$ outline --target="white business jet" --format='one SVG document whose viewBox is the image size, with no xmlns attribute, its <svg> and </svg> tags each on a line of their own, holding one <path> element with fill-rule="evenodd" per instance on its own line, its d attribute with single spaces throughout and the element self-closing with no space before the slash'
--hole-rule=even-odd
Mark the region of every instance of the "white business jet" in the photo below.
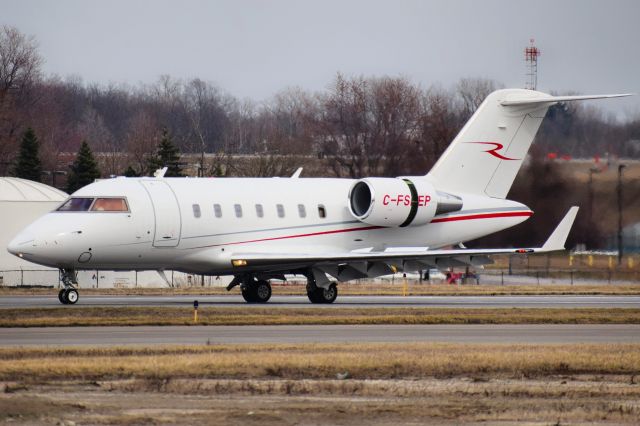
<svg viewBox="0 0 640 426">
<path fill-rule="evenodd" d="M 117 178 L 95 182 L 73 193 L 59 208 L 35 221 L 10 242 L 8 251 L 29 261 L 60 269 L 64 287 L 58 296 L 63 304 L 75 304 L 79 298 L 75 271 L 83 269 L 124 270 L 157 270 L 163 278 L 165 268 L 195 274 L 235 276 L 227 289 L 239 286 L 246 302 L 266 303 L 271 295 L 270 280 L 283 280 L 286 274 L 303 274 L 307 279 L 307 296 L 312 303 L 332 303 L 337 296 L 336 282 L 425 269 L 488 264 L 490 255 L 562 251 L 578 209 L 572 206 L 542 248 L 466 249 L 462 243 L 514 226 L 534 214 L 526 205 L 505 199 L 548 108 L 556 102 L 615 97 L 628 95 L 557 96 L 521 89 L 505 89 L 489 95 L 426 176 L 374 177 L 359 179 L 299 178 L 299 171 L 291 178 L 163 178 L 160 172 L 153 178 Z"/>
</svg>

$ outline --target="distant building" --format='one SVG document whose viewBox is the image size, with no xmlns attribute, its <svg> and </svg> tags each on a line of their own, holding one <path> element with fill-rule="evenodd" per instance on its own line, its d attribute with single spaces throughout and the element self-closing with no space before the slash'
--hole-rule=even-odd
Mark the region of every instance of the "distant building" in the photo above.
<svg viewBox="0 0 640 426">
<path fill-rule="evenodd" d="M 67 198 L 67 194 L 50 186 L 40 183 L 22 179 L 9 177 L 0 177 L 0 215 L 2 219 L 0 223 L 0 285 L 20 285 L 25 278 L 25 273 L 28 274 L 29 284 L 57 284 L 57 270 L 30 263 L 11 254 L 6 249 L 8 243 L 24 228 L 39 217 L 54 209 Z"/>
</svg>

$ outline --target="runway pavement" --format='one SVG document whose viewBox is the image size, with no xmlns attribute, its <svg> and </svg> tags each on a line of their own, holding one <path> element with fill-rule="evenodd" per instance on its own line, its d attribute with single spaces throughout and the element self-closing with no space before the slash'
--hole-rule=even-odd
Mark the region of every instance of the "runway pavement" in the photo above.
<svg viewBox="0 0 640 426">
<path fill-rule="evenodd" d="M 200 344 L 245 343 L 324 343 L 347 342 L 388 342 L 392 343 L 415 342 L 496 343 L 635 343 L 640 342 L 640 325 L 356 325 L 307 325 L 303 326 L 148 326 L 126 327 L 62 327 L 40 328 L 0 328 L 0 346 L 77 345 L 99 346 L 112 345 Z"/>
<path fill-rule="evenodd" d="M 572 295 L 526 296 L 357 296 L 339 296 L 333 305 L 321 305 L 311 304 L 306 296 L 275 296 L 265 305 L 245 303 L 241 296 L 234 294 L 219 296 L 105 296 L 85 295 L 81 294 L 78 304 L 66 308 L 73 308 L 81 306 L 144 306 L 171 307 L 192 305 L 194 300 L 198 300 L 201 307 L 222 307 L 241 306 L 249 309 L 257 307 L 291 307 L 298 308 L 309 307 L 330 309 L 334 307 L 436 307 L 453 308 L 457 307 L 480 308 L 510 308 L 514 307 L 569 308 L 587 307 L 596 308 L 640 308 L 640 296 L 576 296 Z M 22 308 L 55 307 L 61 306 L 56 296 L 2 296 L 0 300 L 0 308 Z"/>
</svg>

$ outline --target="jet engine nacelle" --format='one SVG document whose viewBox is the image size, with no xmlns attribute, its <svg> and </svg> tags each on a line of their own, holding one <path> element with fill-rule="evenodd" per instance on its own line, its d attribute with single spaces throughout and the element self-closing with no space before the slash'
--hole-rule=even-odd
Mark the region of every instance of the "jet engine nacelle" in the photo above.
<svg viewBox="0 0 640 426">
<path fill-rule="evenodd" d="M 460 210 L 462 206 L 462 200 L 458 197 L 437 191 L 431 183 L 423 178 L 405 177 L 397 178 L 367 178 L 357 181 L 352 187 L 349 193 L 349 205 L 351 213 L 359 220 L 365 223 L 376 226 L 397 227 L 416 226 L 428 224 L 436 214 Z"/>
</svg>

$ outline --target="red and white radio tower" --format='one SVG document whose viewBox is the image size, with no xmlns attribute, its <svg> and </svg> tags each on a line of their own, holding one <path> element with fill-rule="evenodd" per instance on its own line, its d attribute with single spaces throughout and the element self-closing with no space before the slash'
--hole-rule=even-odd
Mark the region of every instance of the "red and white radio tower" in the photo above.
<svg viewBox="0 0 640 426">
<path fill-rule="evenodd" d="M 537 66 L 538 58 L 541 54 L 541 52 L 534 44 L 535 41 L 532 37 L 530 40 L 530 46 L 525 48 L 525 60 L 527 68 L 527 80 L 525 84 L 525 89 L 536 90 L 537 84 Z"/>
</svg>

